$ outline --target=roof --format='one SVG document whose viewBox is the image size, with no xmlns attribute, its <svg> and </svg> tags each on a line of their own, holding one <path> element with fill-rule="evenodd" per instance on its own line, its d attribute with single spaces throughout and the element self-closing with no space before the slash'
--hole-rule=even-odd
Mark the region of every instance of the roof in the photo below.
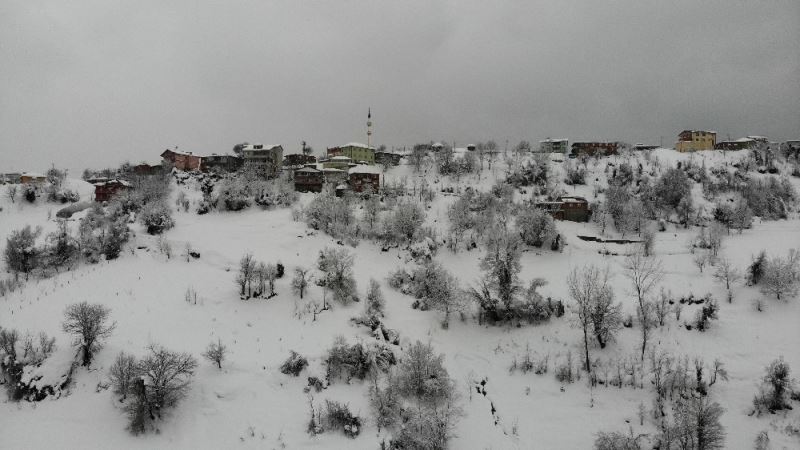
<svg viewBox="0 0 800 450">
<path fill-rule="evenodd" d="M 161 155 L 162 157 L 168 152 L 178 155 L 201 157 L 197 155 L 195 155 L 191 152 L 182 152 L 174 150 L 168 149 L 166 149 Z"/>
<path fill-rule="evenodd" d="M 559 198 L 561 202 L 570 203 L 588 203 L 588 202 L 584 197 L 576 196 L 563 196 Z"/>
<path fill-rule="evenodd" d="M 132 184 L 124 180 L 115 179 L 111 179 L 111 180 L 93 183 L 94 186 L 98 186 L 113 185 L 115 184 L 120 185 L 126 187 L 130 187 L 131 185 Z"/>
<path fill-rule="evenodd" d="M 41 178 L 46 178 L 46 176 L 42 174 L 33 172 L 25 172 L 20 175 L 22 177 Z"/>
<path fill-rule="evenodd" d="M 328 159 L 333 160 L 347 161 L 351 160 L 351 158 L 343 155 L 338 155 L 340 156 L 334 156 Z"/>
<path fill-rule="evenodd" d="M 541 143 L 545 143 L 564 142 L 568 142 L 568 139 L 558 138 L 547 138 L 547 139 L 539 141 Z"/>
<path fill-rule="evenodd" d="M 381 174 L 380 168 L 376 166 L 364 165 L 356 165 L 358 166 L 351 167 L 348 172 L 351 174 L 359 173 L 366 174 Z"/>
</svg>

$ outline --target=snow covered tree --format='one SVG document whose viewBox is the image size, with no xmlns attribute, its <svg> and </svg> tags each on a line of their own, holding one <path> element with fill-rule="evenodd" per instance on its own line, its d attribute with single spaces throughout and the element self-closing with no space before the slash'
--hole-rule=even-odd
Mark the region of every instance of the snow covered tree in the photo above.
<svg viewBox="0 0 800 450">
<path fill-rule="evenodd" d="M 221 364 L 225 359 L 228 352 L 227 346 L 221 343 L 220 338 L 216 343 L 212 342 L 210 343 L 203 354 L 204 357 L 217 365 L 220 370 L 222 368 Z"/>
<path fill-rule="evenodd" d="M 761 281 L 761 289 L 763 293 L 768 294 L 775 295 L 778 300 L 785 299 L 796 295 L 800 286 L 800 252 L 795 249 L 791 249 L 785 258 L 777 257 L 770 258 L 766 263 L 763 277 Z"/>
<path fill-rule="evenodd" d="M 343 304 L 347 304 L 353 301 L 357 300 L 356 287 L 356 283 L 352 270 L 354 262 L 354 256 L 344 249 L 330 248 L 326 248 L 320 252 L 317 263 L 317 267 L 324 275 L 321 281 L 321 285 L 332 292 L 334 300 Z"/>
<path fill-rule="evenodd" d="M 412 202 L 400 202 L 395 207 L 391 215 L 387 217 L 386 230 L 390 233 L 398 240 L 404 240 L 408 242 L 412 242 L 414 237 L 418 232 L 425 220 L 425 212 L 419 204 Z"/>
<path fill-rule="evenodd" d="M 365 299 L 365 316 L 370 317 L 384 317 L 385 300 L 379 284 L 375 279 L 370 279 L 369 285 Z"/>
<path fill-rule="evenodd" d="M 442 324 L 446 328 L 449 324 L 450 314 L 460 309 L 460 302 L 458 290 L 458 282 L 455 277 L 446 270 L 443 265 L 435 261 L 431 260 L 426 262 L 414 271 L 412 277 L 413 281 L 411 291 L 412 295 L 416 297 L 424 300 L 426 306 L 444 313 L 446 318 Z"/>
<path fill-rule="evenodd" d="M 519 273 L 521 269 L 520 259 L 521 255 L 520 240 L 516 235 L 503 231 L 499 231 L 489 238 L 487 245 L 487 252 L 479 265 L 484 272 L 487 286 L 495 292 L 503 306 L 507 309 L 511 306 L 516 296 L 522 288 L 519 279 Z"/>
<path fill-rule="evenodd" d="M 49 246 L 47 253 L 48 265 L 57 269 L 65 265 L 70 266 L 73 261 L 78 257 L 79 250 L 76 242 L 69 232 L 66 220 L 62 219 L 57 219 L 58 227 L 56 231 L 48 234 L 47 239 Z"/>
<path fill-rule="evenodd" d="M 294 271 L 294 276 L 291 283 L 292 289 L 302 300 L 309 283 L 309 270 L 305 268 L 297 266 Z"/>
<path fill-rule="evenodd" d="M 117 323 L 107 324 L 111 309 L 103 305 L 84 302 L 69 305 L 65 312 L 65 319 L 62 325 L 63 331 L 75 336 L 75 342 L 80 348 L 82 352 L 82 365 L 88 367 L 94 354 L 102 347 L 102 341 L 111 335 Z"/>
<path fill-rule="evenodd" d="M 771 362 L 765 369 L 765 374 L 763 378 L 763 385 L 759 393 L 754 399 L 754 405 L 760 414 L 764 409 L 772 412 L 779 411 L 783 409 L 791 409 L 789 402 L 789 398 L 793 391 L 794 381 L 791 377 L 791 371 L 789 366 L 782 357 Z"/>
<path fill-rule="evenodd" d="M 645 354 L 646 347 L 651 328 L 655 325 L 654 310 L 654 306 L 649 302 L 647 298 L 652 290 L 656 287 L 663 277 L 663 269 L 660 261 L 652 257 L 647 257 L 642 253 L 636 252 L 626 258 L 623 266 L 625 270 L 626 277 L 630 280 L 637 298 L 637 314 L 640 323 L 642 336 L 641 359 L 643 362 Z"/>
<path fill-rule="evenodd" d="M 36 240 L 41 235 L 41 227 L 32 229 L 30 225 L 27 225 L 20 230 L 13 231 L 6 241 L 6 247 L 4 251 L 4 259 L 7 267 L 15 274 L 15 278 L 18 279 L 20 273 L 24 273 L 27 280 L 31 272 L 36 269 L 41 255 L 41 250 L 35 246 Z"/>
</svg>

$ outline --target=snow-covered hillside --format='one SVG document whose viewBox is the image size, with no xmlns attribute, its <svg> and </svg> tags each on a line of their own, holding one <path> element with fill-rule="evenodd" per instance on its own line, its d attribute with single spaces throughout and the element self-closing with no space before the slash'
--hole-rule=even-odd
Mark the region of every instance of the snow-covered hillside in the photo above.
<svg viewBox="0 0 800 450">
<path fill-rule="evenodd" d="M 395 269 L 414 265 L 405 246 L 386 247 L 365 238 L 352 248 L 294 218 L 291 208 L 263 210 L 255 205 L 241 212 L 217 211 L 198 216 L 194 209 L 201 196 L 194 183 L 173 185 L 172 199 L 185 192 L 193 206 L 187 212 L 171 203 L 175 226 L 163 235 L 173 250 L 170 259 L 159 248 L 164 246 L 139 223 L 130 224 L 134 234 L 117 260 L 85 263 L 47 278 L 32 277 L 23 287 L 0 298 L 0 326 L 34 333 L 45 332 L 57 339 L 53 359 L 74 353 L 70 336 L 62 332 L 63 313 L 68 304 L 84 301 L 108 306 L 117 326 L 89 368 L 77 367 L 63 396 L 35 402 L 0 400 L 0 448 L 115 448 L 119 449 L 182 448 L 343 448 L 376 449 L 392 432 L 377 429 L 371 418 L 368 381 L 336 382 L 320 392 L 304 393 L 308 375 L 324 375 L 323 360 L 337 335 L 352 343 L 375 341 L 367 329 L 349 321 L 362 313 L 363 304 L 337 305 L 313 318 L 289 284 L 295 266 L 314 268 L 320 249 L 343 246 L 355 255 L 354 273 L 362 299 L 371 277 L 379 282 L 386 300 L 385 325 L 400 332 L 399 352 L 419 340 L 445 355 L 445 366 L 455 383 L 462 411 L 449 447 L 456 449 L 591 448 L 599 431 L 655 435 L 660 424 L 652 418 L 653 392 L 647 377 L 637 386 L 590 385 L 586 371 L 574 383 L 557 382 L 553 372 L 570 354 L 578 372 L 584 339 L 572 313 L 566 277 L 573 268 L 591 264 L 609 268 L 611 285 L 626 317 L 636 318 L 636 296 L 623 268 L 626 255 L 638 250 L 639 245 L 584 241 L 579 236 L 620 238 L 611 226 L 602 237 L 597 223 L 556 222 L 567 245 L 560 252 L 526 246 L 522 254 L 520 277 L 524 286 L 537 277 L 548 281 L 539 293 L 568 305 L 567 314 L 538 325 L 496 326 L 477 323 L 474 308 L 452 318 L 444 330 L 440 311 L 412 309 L 414 298 L 389 287 L 386 277 Z M 719 316 L 704 333 L 686 328 L 699 306 L 685 305 L 680 321 L 670 314 L 665 325 L 654 329 L 649 346 L 680 358 L 702 358 L 708 366 L 719 358 L 727 371 L 729 380 L 716 382 L 708 394 L 724 408 L 725 448 L 749 449 L 760 431 L 768 430 L 772 448 L 800 448 L 800 414 L 795 411 L 749 417 L 765 366 L 780 356 L 796 371 L 800 369 L 800 298 L 779 301 L 740 281 L 733 286 L 731 304 L 725 286 L 714 279 L 711 266 L 700 272 L 687 245 L 700 228 L 665 222 L 666 230 L 655 233 L 654 257 L 660 259 L 665 274 L 654 294 L 662 288 L 674 298 L 711 295 L 719 301 Z M 188 394 L 159 424 L 159 432 L 135 436 L 126 431 L 127 418 L 117 397 L 108 388 L 108 369 L 121 350 L 141 357 L 150 343 L 195 355 L 200 361 Z M 389 169 L 384 183 L 404 183 L 411 190 L 425 184 L 437 193 L 427 209 L 425 223 L 446 237 L 449 221 L 447 211 L 467 186 L 486 192 L 505 175 L 506 165 L 500 161 L 476 175 L 442 177 L 431 167 L 422 175 L 406 164 Z M 611 162 L 657 171 L 689 162 L 707 168 L 730 167 L 742 154 L 715 152 L 683 154 L 660 148 L 647 155 L 620 156 L 588 162 L 585 186 L 558 185 L 568 194 L 585 196 L 590 202 L 603 201 Z M 784 256 L 789 248 L 800 248 L 800 218 L 793 211 L 786 220 L 754 220 L 751 228 L 724 236 L 721 253 L 743 271 L 762 249 L 770 256 Z M 250 252 L 259 261 L 284 264 L 287 275 L 277 281 L 275 298 L 241 300 L 235 280 L 240 258 Z M 355 440 L 336 432 L 308 435 L 309 403 L 320 405 L 327 399 L 344 402 L 366 422 Z M 54 231 L 57 206 L 40 201 L 32 205 L 19 198 L 12 204 L 0 185 L 0 238 L 27 224 Z M 486 252 L 482 245 L 454 252 L 442 245 L 434 258 L 457 277 L 462 288 L 477 287 L 483 274 L 479 262 Z M 592 348 L 592 354 L 611 371 L 616 361 L 636 359 L 642 343 L 638 324 L 622 329 L 606 348 Z M 549 357 L 550 371 L 540 375 L 508 370 L 528 352 L 536 359 Z M 296 379 L 278 370 L 292 350 L 310 359 L 310 367 Z M 210 342 L 220 340 L 231 350 L 221 370 L 200 356 Z M 702 197 L 701 185 L 693 183 L 695 205 L 714 206 Z M 563 181 L 565 168 L 558 162 L 550 163 L 555 178 Z M 324 289 L 311 283 L 307 297 L 322 299 Z M 518 201 L 531 199 L 532 187 L 513 194 Z M 307 206 L 317 194 L 304 193 L 298 202 Z M 183 255 L 187 245 L 200 254 L 199 259 Z M 86 211 L 69 219 L 73 231 Z M 189 288 L 197 293 L 197 302 L 185 300 Z M 753 302 L 763 298 L 764 310 L 758 313 Z M 80 190 L 83 201 L 91 194 L 84 184 Z M 648 411 L 640 425 L 640 404 Z M 790 178 L 797 190 L 799 178 Z"/>
</svg>

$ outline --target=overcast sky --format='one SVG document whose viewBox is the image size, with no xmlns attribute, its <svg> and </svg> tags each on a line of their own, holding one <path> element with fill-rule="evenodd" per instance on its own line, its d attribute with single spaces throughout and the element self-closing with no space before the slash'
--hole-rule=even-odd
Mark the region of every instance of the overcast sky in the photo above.
<svg viewBox="0 0 800 450">
<path fill-rule="evenodd" d="M 291 154 L 306 140 L 319 152 L 327 146 L 365 140 L 366 108 L 373 108 L 374 143 L 398 146 L 442 139 L 459 144 L 492 138 L 501 145 L 553 137 L 640 142 L 671 146 L 681 128 L 712 129 L 735 138 L 750 134 L 766 135 L 777 141 L 800 136 L 800 0 L 709 0 L 407 1 L 125 1 L 1 0 L 0 5 L 0 171 L 44 170 L 52 164 L 73 169 L 116 165 L 126 160 L 157 162 L 162 149 L 175 147 L 200 154 L 229 151 L 236 142 L 280 143 Z"/>
</svg>

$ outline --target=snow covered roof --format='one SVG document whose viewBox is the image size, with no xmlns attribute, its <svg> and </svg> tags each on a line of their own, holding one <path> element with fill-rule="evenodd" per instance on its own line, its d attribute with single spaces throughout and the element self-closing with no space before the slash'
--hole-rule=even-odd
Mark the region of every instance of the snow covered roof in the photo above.
<svg viewBox="0 0 800 450">
<path fill-rule="evenodd" d="M 381 172 L 380 168 L 376 166 L 364 165 L 356 165 L 358 166 L 351 167 L 348 172 L 351 174 L 357 173 L 374 174 L 380 174 Z"/>
<path fill-rule="evenodd" d="M 46 178 L 46 176 L 42 174 L 33 172 L 25 172 L 21 174 L 22 177 L 41 178 Z"/>
<path fill-rule="evenodd" d="M 338 155 L 340 156 L 334 156 L 330 158 L 330 160 L 349 161 L 351 160 L 351 158 L 343 155 Z"/>
<path fill-rule="evenodd" d="M 118 184 L 127 187 L 133 186 L 128 181 L 116 179 L 110 179 L 112 180 L 102 181 L 91 183 L 95 186 L 104 186 L 110 184 Z"/>
<path fill-rule="evenodd" d="M 242 150 L 271 150 L 282 146 L 279 144 L 270 144 L 266 145 L 257 143 L 255 144 L 249 144 L 242 147 Z"/>
<path fill-rule="evenodd" d="M 345 172 L 344 170 L 332 168 L 324 168 L 323 171 L 326 172 L 331 172 L 335 173 L 336 172 Z"/>
<path fill-rule="evenodd" d="M 375 149 L 374 147 L 368 146 L 364 144 L 356 142 L 350 142 L 340 147 L 355 147 L 371 149 Z"/>
<path fill-rule="evenodd" d="M 318 173 L 321 171 L 317 169 L 312 167 L 304 167 L 296 170 L 295 169 L 295 173 L 299 172 L 308 173 Z"/>
<path fill-rule="evenodd" d="M 568 142 L 568 139 L 558 138 L 550 138 L 543 140 L 539 141 L 540 143 L 544 143 L 563 142 Z"/>
</svg>

